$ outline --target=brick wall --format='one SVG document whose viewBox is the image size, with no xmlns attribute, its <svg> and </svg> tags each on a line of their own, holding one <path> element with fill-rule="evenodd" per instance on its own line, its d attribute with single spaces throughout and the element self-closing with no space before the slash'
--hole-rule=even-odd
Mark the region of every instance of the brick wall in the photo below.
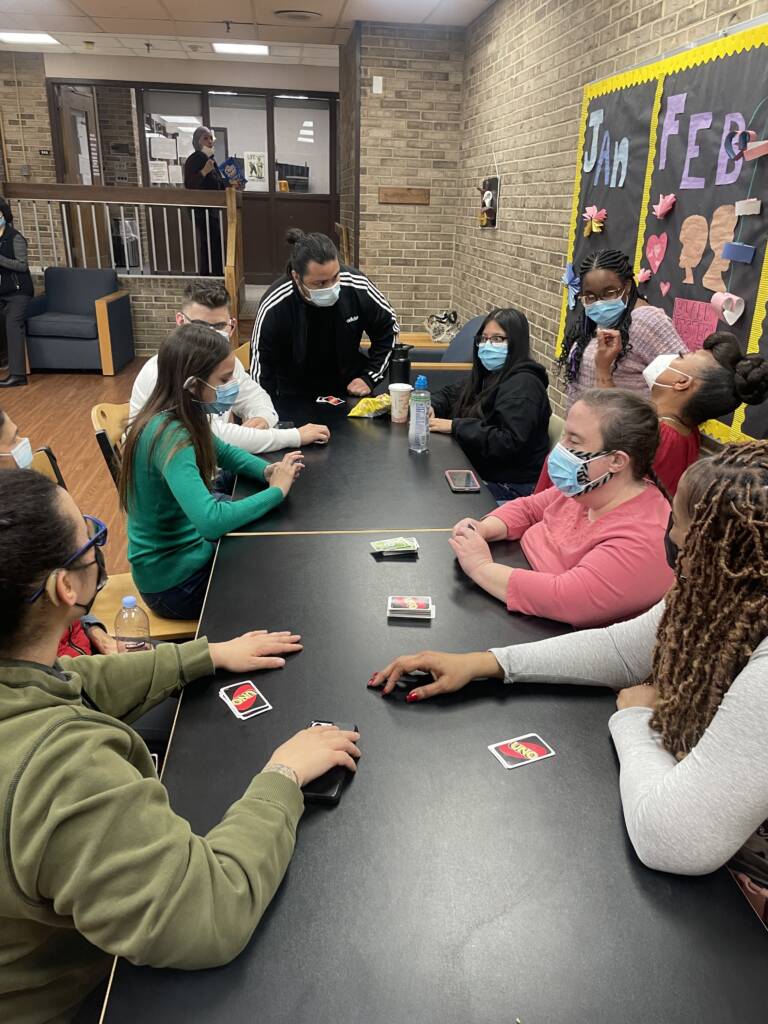
<svg viewBox="0 0 768 1024">
<path fill-rule="evenodd" d="M 356 27 L 345 45 L 339 49 L 340 105 L 339 136 L 340 223 L 349 229 L 352 251 L 354 255 L 357 238 L 357 203 L 359 182 L 358 135 L 357 129 L 360 100 L 359 67 L 360 43 L 359 31 Z"/>
<path fill-rule="evenodd" d="M 3 152 L 9 180 L 33 183 L 52 183 L 56 181 L 51 130 L 45 83 L 44 60 L 42 54 L 12 52 L 0 52 L 0 117 L 2 121 Z M 48 155 L 40 155 L 39 149 L 47 149 Z"/>
<path fill-rule="evenodd" d="M 420 330 L 426 315 L 451 304 L 453 240 L 459 191 L 457 186 L 464 48 L 464 34 L 461 30 L 366 23 L 361 28 L 360 264 L 393 303 L 405 330 Z M 415 186 L 431 188 L 430 206 L 398 206 L 378 204 L 379 186 Z M 372 95 L 372 76 L 383 76 L 383 95 Z"/>
<path fill-rule="evenodd" d="M 629 0 L 620 4 L 612 0 L 591 0 L 579 5 L 570 0 L 499 0 L 467 30 L 459 188 L 460 201 L 457 205 L 453 302 L 465 317 L 488 310 L 492 305 L 514 304 L 522 309 L 530 319 L 535 349 L 551 369 L 562 294 L 559 280 L 566 260 L 572 190 L 577 152 L 582 86 L 593 80 L 620 72 L 768 11 L 768 0 L 739 5 L 738 0 Z M 503 181 L 498 231 L 481 231 L 476 222 L 476 184 L 494 168 L 495 155 Z M 562 393 L 557 385 L 550 389 L 557 410 L 563 411 Z"/>
<path fill-rule="evenodd" d="M 121 86 L 95 86 L 102 159 L 101 163 L 104 185 L 136 186 L 141 184 L 138 131 L 134 94 L 132 88 Z M 112 145 L 120 146 L 128 144 L 129 152 L 113 152 Z"/>
</svg>

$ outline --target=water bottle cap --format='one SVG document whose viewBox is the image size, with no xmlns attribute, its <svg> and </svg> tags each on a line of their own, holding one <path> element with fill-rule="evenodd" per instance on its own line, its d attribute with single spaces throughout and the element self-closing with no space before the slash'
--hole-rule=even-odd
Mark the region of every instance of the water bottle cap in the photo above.
<svg viewBox="0 0 768 1024">
<path fill-rule="evenodd" d="M 122 608 L 133 608 L 137 606 L 137 598 L 132 595 L 122 597 Z"/>
<path fill-rule="evenodd" d="M 416 377 L 415 384 L 415 390 L 422 390 L 426 389 L 428 384 L 427 377 L 421 374 Z"/>
</svg>

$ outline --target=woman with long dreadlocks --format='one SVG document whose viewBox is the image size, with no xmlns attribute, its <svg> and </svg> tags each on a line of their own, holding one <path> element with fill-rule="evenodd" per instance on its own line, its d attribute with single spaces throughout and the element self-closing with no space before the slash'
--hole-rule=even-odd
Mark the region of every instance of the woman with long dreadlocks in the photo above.
<svg viewBox="0 0 768 1024">
<path fill-rule="evenodd" d="M 621 763 L 620 787 L 626 825 L 637 854 L 648 867 L 680 874 L 706 874 L 728 863 L 763 921 L 768 921 L 768 573 L 768 441 L 728 446 L 688 468 L 676 493 L 667 539 L 667 557 L 678 578 L 664 600 L 640 617 L 603 629 L 588 630 L 534 643 L 463 655 L 428 652 L 396 659 L 369 682 L 389 694 L 403 672 L 428 671 L 435 681 L 409 692 L 409 702 L 459 690 L 475 678 L 497 677 L 509 683 L 546 680 L 608 686 L 618 690 L 618 710 L 608 723 Z M 572 678 L 561 677 L 566 664 Z"/>
<path fill-rule="evenodd" d="M 560 361 L 565 376 L 569 405 L 590 388 L 613 386 L 629 390 L 644 391 L 646 387 L 642 372 L 660 354 L 686 352 L 687 348 L 664 311 L 639 296 L 631 262 L 623 252 L 616 250 L 598 250 L 587 256 L 579 266 L 580 294 L 566 330 Z"/>
</svg>

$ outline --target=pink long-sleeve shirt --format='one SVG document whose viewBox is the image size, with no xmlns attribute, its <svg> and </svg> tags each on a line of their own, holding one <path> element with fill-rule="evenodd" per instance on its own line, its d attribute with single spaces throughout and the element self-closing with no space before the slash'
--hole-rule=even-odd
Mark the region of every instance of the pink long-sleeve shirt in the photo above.
<svg viewBox="0 0 768 1024">
<path fill-rule="evenodd" d="M 649 482 L 643 492 L 591 523 L 587 508 L 554 488 L 508 502 L 489 515 L 504 521 L 509 539 L 518 539 L 533 570 L 512 569 L 506 599 L 508 610 L 563 621 L 578 627 L 595 627 L 609 624 L 640 614 L 661 599 L 675 579 L 665 559 L 664 538 L 671 507 L 658 489 Z"/>
</svg>

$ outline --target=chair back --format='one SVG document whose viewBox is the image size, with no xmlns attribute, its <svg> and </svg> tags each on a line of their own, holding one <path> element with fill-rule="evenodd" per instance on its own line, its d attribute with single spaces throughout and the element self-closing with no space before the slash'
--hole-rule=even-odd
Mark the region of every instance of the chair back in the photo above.
<svg viewBox="0 0 768 1024">
<path fill-rule="evenodd" d="M 48 312 L 94 316 L 94 301 L 119 290 L 117 274 L 113 269 L 98 269 L 49 267 L 44 271 L 46 306 Z"/>
<path fill-rule="evenodd" d="M 442 357 L 443 361 L 451 363 L 468 362 L 472 364 L 474 339 L 486 315 L 481 315 L 472 318 L 463 326 L 452 340 Z"/>
<path fill-rule="evenodd" d="M 49 447 L 45 446 L 34 452 L 31 468 L 52 481 L 62 488 L 66 489 L 66 487 L 56 459 L 52 451 Z"/>
<path fill-rule="evenodd" d="M 92 423 L 99 446 L 115 485 L 119 486 L 119 482 L 122 460 L 122 439 L 130 413 L 130 403 L 115 404 L 101 403 L 93 407 L 91 411 Z"/>
<path fill-rule="evenodd" d="M 565 421 L 555 413 L 551 413 L 548 430 L 549 442 L 549 450 L 551 451 L 560 440 L 564 429 Z"/>
<path fill-rule="evenodd" d="M 250 341 L 244 343 L 234 350 L 234 354 L 248 373 L 250 369 L 251 351 L 251 346 Z"/>
</svg>

